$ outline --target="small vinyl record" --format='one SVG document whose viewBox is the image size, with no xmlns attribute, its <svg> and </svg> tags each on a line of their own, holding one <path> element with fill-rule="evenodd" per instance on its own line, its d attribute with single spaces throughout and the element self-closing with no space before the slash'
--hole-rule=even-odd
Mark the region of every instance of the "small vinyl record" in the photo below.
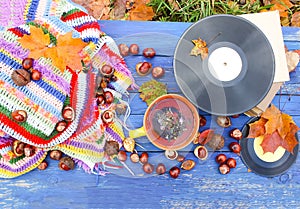
<svg viewBox="0 0 300 209">
<path fill-rule="evenodd" d="M 264 154 L 260 152 L 258 147 L 256 143 L 256 140 L 261 140 L 258 138 L 246 138 L 249 132 L 249 124 L 259 119 L 260 118 L 253 118 L 248 121 L 248 123 L 243 127 L 242 131 L 244 138 L 240 140 L 240 144 L 242 148 L 241 153 L 241 157 L 245 165 L 253 172 L 259 175 L 267 177 L 272 177 L 277 176 L 287 171 L 292 165 L 296 161 L 299 149 L 299 144 L 294 147 L 293 154 L 280 147 L 273 153 L 268 153 L 270 152 Z M 299 140 L 297 133 L 296 135 L 297 140 Z"/>
<path fill-rule="evenodd" d="M 216 115 L 231 115 L 243 113 L 255 107 L 267 94 L 273 82 L 275 70 L 275 60 L 272 48 L 268 40 L 262 31 L 255 25 L 249 21 L 241 17 L 230 15 L 213 15 L 197 22 L 190 26 L 184 33 L 178 42 L 176 47 L 173 61 L 175 77 L 178 84 L 183 93 L 194 105 L 207 112 Z M 207 43 L 208 51 L 208 56 L 203 59 L 199 56 L 192 56 L 191 51 L 195 46 L 192 41 L 200 38 Z"/>
</svg>

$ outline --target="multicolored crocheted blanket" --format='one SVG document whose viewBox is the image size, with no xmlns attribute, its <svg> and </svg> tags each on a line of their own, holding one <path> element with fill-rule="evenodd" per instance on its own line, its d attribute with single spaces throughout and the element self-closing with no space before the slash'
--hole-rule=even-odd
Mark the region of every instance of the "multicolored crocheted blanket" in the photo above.
<svg viewBox="0 0 300 209">
<path fill-rule="evenodd" d="M 107 141 L 116 141 L 121 146 L 124 139 L 123 127 L 115 111 L 117 104 L 129 105 L 122 99 L 128 95 L 127 89 L 130 85 L 134 85 L 134 81 L 112 38 L 101 32 L 100 27 L 96 20 L 87 14 L 84 9 L 68 0 L 12 0 L 2 2 L 0 13 L 0 23 L 2 31 L 0 37 L 0 177 L 5 178 L 17 177 L 37 167 L 45 158 L 50 150 L 59 150 L 71 157 L 89 172 L 99 173 L 99 164 L 106 160 L 104 146 Z M 69 66 L 74 63 L 66 62 L 65 68 L 61 69 L 61 63 L 65 60 L 59 50 L 53 51 L 58 46 L 64 47 L 63 37 L 71 33 L 74 40 L 81 39 L 85 44 L 79 52 L 66 52 L 73 53 L 79 58 L 81 65 L 73 69 Z M 45 46 L 36 50 L 38 55 L 33 59 L 32 68 L 42 74 L 41 80 L 23 76 L 24 67 L 23 60 L 33 55 L 33 50 L 21 41 L 24 37 L 33 39 L 40 30 L 43 36 L 37 36 L 37 44 L 46 42 Z M 13 151 L 13 145 L 16 140 L 35 147 L 35 154 L 28 156 L 24 155 L 18 156 Z M 99 70 L 105 65 L 110 65 L 114 70 L 114 79 L 99 88 Z M 112 93 L 113 101 L 99 105 L 96 96 L 99 90 Z M 66 107 L 73 109 L 73 119 L 66 121 L 62 113 Z M 109 112 L 113 118 L 108 122 L 103 119 L 103 114 Z M 57 128 L 63 120 L 63 130 Z M 18 114 L 21 109 L 26 115 Z M 54 58 L 61 59 L 58 63 Z"/>
</svg>

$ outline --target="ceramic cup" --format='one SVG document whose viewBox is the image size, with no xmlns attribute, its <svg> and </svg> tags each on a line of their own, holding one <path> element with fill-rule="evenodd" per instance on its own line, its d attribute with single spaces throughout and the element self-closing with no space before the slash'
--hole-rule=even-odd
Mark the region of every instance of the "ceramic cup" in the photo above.
<svg viewBox="0 0 300 209">
<path fill-rule="evenodd" d="M 199 127 L 199 115 L 197 110 L 194 105 L 190 103 L 187 99 L 179 95 L 173 94 L 167 94 L 158 98 L 151 103 L 147 109 L 144 116 L 143 123 L 143 127 L 129 132 L 129 136 L 132 138 L 137 138 L 143 136 L 147 136 L 150 142 L 157 147 L 163 150 L 178 150 L 183 148 L 190 144 L 197 135 Z M 176 120 L 179 119 L 181 124 L 180 133 L 175 138 L 170 136 L 170 134 L 166 134 L 165 129 L 161 129 L 164 119 L 159 119 L 159 115 L 172 114 Z"/>
</svg>

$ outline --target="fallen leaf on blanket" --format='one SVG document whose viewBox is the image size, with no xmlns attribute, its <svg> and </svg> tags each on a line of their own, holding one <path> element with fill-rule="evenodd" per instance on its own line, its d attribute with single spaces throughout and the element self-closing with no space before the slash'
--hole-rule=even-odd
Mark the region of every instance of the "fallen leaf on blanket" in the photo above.
<svg viewBox="0 0 300 209">
<path fill-rule="evenodd" d="M 300 11 L 296 12 L 292 15 L 291 22 L 291 26 L 296 27 L 300 27 Z"/>
<path fill-rule="evenodd" d="M 142 84 L 139 89 L 140 94 L 140 98 L 148 104 L 146 105 L 149 105 L 157 98 L 163 95 L 167 94 L 167 86 L 164 84 L 155 80 L 151 80 Z"/>
<path fill-rule="evenodd" d="M 81 56 L 80 58 L 79 52 L 88 44 L 84 42 L 79 38 L 73 38 L 72 36 L 72 32 L 69 32 L 63 35 L 59 35 L 57 39 L 57 45 L 53 47 L 47 49 L 45 53 L 45 56 L 52 59 L 53 64 L 61 70 L 63 73 L 66 67 L 67 66 L 76 71 L 82 69 Z"/>
<path fill-rule="evenodd" d="M 111 3 L 111 1 L 109 0 L 87 0 L 73 0 L 73 2 L 82 6 L 88 11 L 88 13 L 96 19 L 106 20 L 110 18 L 110 16 L 109 16 L 111 8 L 110 9 Z"/>
<path fill-rule="evenodd" d="M 190 55 L 196 56 L 201 55 L 202 60 L 205 60 L 203 59 L 207 58 L 208 54 L 208 50 L 206 42 L 204 41 L 200 38 L 199 38 L 195 40 L 192 40 L 192 41 L 194 44 L 195 45 L 191 51 Z"/>
<path fill-rule="evenodd" d="M 139 1 L 135 1 L 133 8 L 128 12 L 129 16 L 129 20 L 144 21 L 152 20 L 152 19 L 155 15 L 154 11 L 153 11 L 152 7 L 148 6 L 147 7 L 147 3 L 149 3 L 149 1 L 143 0 Z"/>
<path fill-rule="evenodd" d="M 289 152 L 293 154 L 294 147 L 299 143 L 296 138 L 296 134 L 299 128 L 295 123 L 290 115 L 283 113 L 273 105 L 272 105 L 261 115 L 260 119 L 250 124 L 249 125 L 249 133 L 247 138 L 255 138 L 260 136 L 264 136 L 261 146 L 264 152 L 270 152 L 274 153 L 280 145 Z"/>
<path fill-rule="evenodd" d="M 291 72 L 295 70 L 297 65 L 298 65 L 300 57 L 298 53 L 294 51 L 290 51 L 286 52 L 286 57 L 288 69 L 289 72 Z"/>
<path fill-rule="evenodd" d="M 29 57 L 32 58 L 37 59 L 42 56 L 45 51 L 50 43 L 50 37 L 48 33 L 46 34 L 44 33 L 42 29 L 34 26 L 30 26 L 30 34 L 28 35 L 26 34 L 18 40 L 22 47 L 27 49 L 31 52 L 29 52 Z"/>
</svg>

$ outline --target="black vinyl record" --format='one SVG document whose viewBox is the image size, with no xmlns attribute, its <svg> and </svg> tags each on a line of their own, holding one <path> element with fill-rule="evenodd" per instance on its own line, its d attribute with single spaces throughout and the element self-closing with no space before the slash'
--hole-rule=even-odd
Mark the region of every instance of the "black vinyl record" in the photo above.
<svg viewBox="0 0 300 209">
<path fill-rule="evenodd" d="M 184 33 L 180 39 L 176 47 L 173 61 L 175 77 L 178 84 L 184 95 L 195 105 L 206 112 L 217 115 L 231 115 L 243 113 L 255 107 L 267 94 L 273 82 L 275 70 L 275 62 L 273 50 L 268 40 L 262 31 L 255 25 L 249 21 L 241 17 L 229 15 L 213 15 L 197 22 L 190 26 Z M 191 51 L 194 46 L 192 41 L 200 38 L 207 43 L 208 51 L 208 57 L 202 60 L 200 56 L 192 56 Z"/>
<path fill-rule="evenodd" d="M 287 171 L 292 165 L 295 161 L 296 161 L 299 149 L 299 144 L 295 146 L 294 150 L 293 151 L 294 154 L 289 153 L 291 152 L 285 151 L 284 153 L 279 159 L 273 162 L 267 162 L 263 160 L 258 156 L 257 155 L 254 148 L 254 139 L 252 138 L 246 138 L 249 132 L 249 123 L 255 122 L 259 118 L 253 118 L 248 121 L 248 123 L 243 127 L 242 131 L 244 138 L 240 140 L 240 144 L 242 148 L 241 153 L 241 157 L 245 165 L 255 173 L 261 175 L 261 176 L 272 177 L 277 176 Z M 297 132 L 296 135 L 297 140 L 299 140 L 298 137 Z"/>
</svg>

